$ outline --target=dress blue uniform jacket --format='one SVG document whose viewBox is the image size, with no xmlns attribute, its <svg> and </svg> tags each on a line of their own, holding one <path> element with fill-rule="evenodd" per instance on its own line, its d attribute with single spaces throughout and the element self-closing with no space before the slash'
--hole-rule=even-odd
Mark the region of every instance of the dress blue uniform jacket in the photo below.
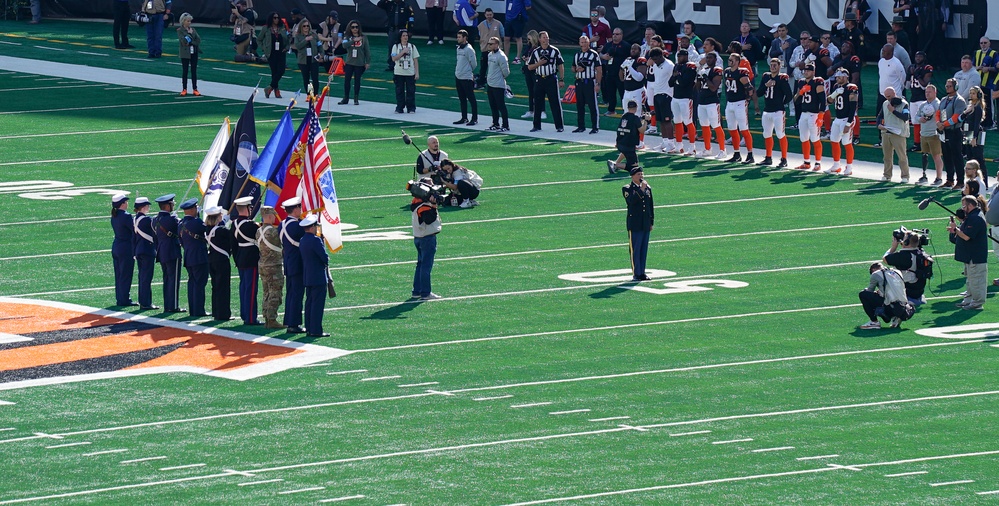
<svg viewBox="0 0 999 506">
<path fill-rule="evenodd" d="M 157 258 L 159 262 L 163 263 L 176 260 L 181 258 L 181 251 L 179 239 L 179 222 L 177 218 L 170 213 L 165 211 L 160 211 L 154 219 L 154 228 L 156 233 L 157 243 Z"/>
<path fill-rule="evenodd" d="M 321 239 L 313 234 L 305 234 L 301 240 L 300 246 L 302 261 L 304 286 L 325 286 L 327 283 L 327 270 L 329 257 Z"/>
<path fill-rule="evenodd" d="M 111 249 L 113 255 L 125 257 L 130 257 L 134 255 L 134 226 L 131 214 L 124 211 L 117 211 L 111 219 L 111 223 L 114 234 L 114 238 Z"/>
<path fill-rule="evenodd" d="M 137 213 L 135 217 L 135 227 L 149 236 L 153 241 L 145 239 L 139 233 L 135 233 L 134 238 L 134 256 L 151 256 L 155 257 L 157 253 L 156 239 L 157 235 L 152 226 L 152 219 L 142 213 Z"/>
<path fill-rule="evenodd" d="M 285 236 L 289 236 L 292 240 L 301 241 L 305 233 L 296 219 L 289 217 L 282 222 L 282 231 L 281 235 L 283 247 L 283 258 L 284 274 L 287 276 L 295 276 L 302 275 L 303 271 L 302 262 L 303 262 L 299 247 L 292 245 Z"/>
<path fill-rule="evenodd" d="M 238 269 L 257 269 L 260 255 L 258 246 L 255 241 L 256 233 L 259 227 L 255 222 L 241 216 L 236 219 L 233 234 L 236 245 L 234 249 L 234 263 Z"/>
<path fill-rule="evenodd" d="M 208 263 L 207 245 L 207 241 L 205 236 L 207 228 L 201 218 L 186 216 L 179 222 L 180 234 L 180 238 L 183 246 L 184 254 L 184 263 L 185 267 L 197 266 Z"/>
</svg>

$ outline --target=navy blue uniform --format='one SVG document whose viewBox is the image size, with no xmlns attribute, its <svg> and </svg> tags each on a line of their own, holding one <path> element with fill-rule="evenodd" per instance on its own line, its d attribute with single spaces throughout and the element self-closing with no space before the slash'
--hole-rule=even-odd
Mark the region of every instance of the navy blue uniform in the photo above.
<svg viewBox="0 0 999 506">
<path fill-rule="evenodd" d="M 115 209 L 111 218 L 111 223 L 114 234 L 114 238 L 111 250 L 112 254 L 115 279 L 115 289 L 116 305 L 121 306 L 133 305 L 130 295 L 130 289 L 132 282 L 135 262 L 134 257 L 134 233 L 131 213 L 119 209 Z"/>
<path fill-rule="evenodd" d="M 234 251 L 234 260 L 239 276 L 240 315 L 245 324 L 258 324 L 257 311 L 258 274 L 259 250 L 255 240 L 256 234 L 259 227 L 255 222 L 241 216 L 236 219 L 234 229 L 234 236 L 236 244 Z"/>
<path fill-rule="evenodd" d="M 211 313 L 214 320 L 221 320 L 225 321 L 231 319 L 231 270 L 230 257 L 234 248 L 232 233 L 220 223 L 207 232 L 208 250 L 208 267 L 212 285 Z"/>
<path fill-rule="evenodd" d="M 180 269 L 182 256 L 179 239 L 178 220 L 172 213 L 165 211 L 160 211 L 154 219 L 153 225 L 156 235 L 157 259 L 161 265 L 163 280 L 164 311 L 179 311 L 179 301 Z"/>
<path fill-rule="evenodd" d="M 280 234 L 283 246 L 283 264 L 286 283 L 286 291 L 285 312 L 283 324 L 289 327 L 301 326 L 302 322 L 303 304 L 304 293 L 302 257 L 300 251 L 300 242 L 305 233 L 299 224 L 299 220 L 290 216 L 281 223 Z"/>
<path fill-rule="evenodd" d="M 151 287 L 157 251 L 156 234 L 153 229 L 151 218 L 144 213 L 137 212 L 133 220 L 134 240 L 133 249 L 134 257 L 138 265 L 138 302 L 141 308 L 153 308 L 152 302 Z"/>
<path fill-rule="evenodd" d="M 205 235 L 207 229 L 203 221 L 198 217 L 186 216 L 179 222 L 180 238 L 184 253 L 184 265 L 188 273 L 188 287 L 187 294 L 190 316 L 206 316 L 206 288 L 209 276 L 207 246 Z"/>
<path fill-rule="evenodd" d="M 640 185 L 633 182 L 621 188 L 627 204 L 627 228 L 629 232 L 629 242 L 634 280 L 642 279 L 646 276 L 645 269 L 650 233 L 654 225 L 654 204 L 651 186 L 643 190 Z"/>
<path fill-rule="evenodd" d="M 305 324 L 306 332 L 311 335 L 317 335 L 322 333 L 322 322 L 327 291 L 328 271 L 327 271 L 329 257 L 322 240 L 313 234 L 305 233 L 300 242 L 300 250 L 303 271 L 302 277 L 306 292 L 305 315 Z"/>
</svg>

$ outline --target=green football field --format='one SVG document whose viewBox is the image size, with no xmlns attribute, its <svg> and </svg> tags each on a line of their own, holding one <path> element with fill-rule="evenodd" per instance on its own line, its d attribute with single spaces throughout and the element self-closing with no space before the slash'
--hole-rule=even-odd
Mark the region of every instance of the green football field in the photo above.
<svg viewBox="0 0 999 506">
<path fill-rule="evenodd" d="M 454 129 L 397 117 L 381 119 L 334 113 L 328 134 L 346 239 L 343 250 L 330 258 L 339 297 L 327 301 L 324 326 L 332 337 L 316 339 L 228 323 L 144 311 L 138 321 L 114 306 L 109 200 L 116 190 L 149 197 L 185 191 L 224 117 L 238 117 L 242 101 L 205 97 L 194 99 L 127 86 L 0 71 L 0 476 L 0 504 L 34 503 L 73 504 L 965 504 L 999 498 L 995 359 L 996 306 L 974 313 L 953 308 L 965 283 L 945 233 L 947 213 L 935 206 L 920 212 L 915 205 L 929 195 L 956 209 L 957 194 L 935 189 L 642 153 L 647 178 L 656 193 L 657 219 L 649 255 L 650 282 L 631 285 L 621 175 L 606 174 L 607 147 Z M 415 258 L 405 186 L 416 154 L 398 139 L 402 127 L 422 145 L 427 135 L 440 134 L 444 149 L 485 177 L 480 207 L 445 210 L 433 280 L 438 302 L 409 303 Z M 937 267 L 926 303 L 901 329 L 856 330 L 866 320 L 855 294 L 868 283 L 867 266 L 882 255 L 896 227 L 930 228 Z M 191 370 L 82 377 L 95 362 L 123 360 L 124 352 L 161 340 L 191 352 Z M 228 372 L 297 349 L 300 363 L 242 379 Z M 259 144 L 263 145 L 284 109 L 259 103 L 255 109 Z M 77 381 L 9 388 L 29 371 L 42 376 L 48 366 Z M 193 372 L 200 360 L 226 363 L 221 369 Z M 158 268 L 152 298 L 163 303 Z"/>
</svg>

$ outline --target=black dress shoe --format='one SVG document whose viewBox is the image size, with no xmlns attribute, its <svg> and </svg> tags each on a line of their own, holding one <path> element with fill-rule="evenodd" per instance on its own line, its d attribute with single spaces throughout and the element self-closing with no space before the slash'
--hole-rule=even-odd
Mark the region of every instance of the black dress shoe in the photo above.
<svg viewBox="0 0 999 506">
<path fill-rule="evenodd" d="M 156 310 L 160 309 L 160 307 L 155 305 L 150 305 L 152 306 L 140 306 L 140 310 Z"/>
<path fill-rule="evenodd" d="M 128 43 L 126 43 L 121 46 L 125 49 L 133 49 L 136 47 Z"/>
<path fill-rule="evenodd" d="M 471 120 L 465 125 L 468 126 L 475 126 L 478 124 L 477 120 Z"/>
<path fill-rule="evenodd" d="M 464 124 L 468 122 L 469 121 L 465 118 L 462 118 L 458 120 L 451 123 L 457 125 Z"/>
<path fill-rule="evenodd" d="M 556 131 L 557 133 L 561 133 L 565 130 L 562 128 L 557 128 Z"/>
<path fill-rule="evenodd" d="M 206 317 L 210 315 L 206 313 L 202 313 L 200 314 L 192 314 L 189 316 L 194 317 Z"/>
<path fill-rule="evenodd" d="M 180 313 L 187 312 L 187 310 L 183 308 L 175 308 L 171 309 L 167 309 L 166 312 L 171 313 Z"/>
<path fill-rule="evenodd" d="M 230 321 L 235 319 L 235 318 L 231 316 L 227 317 L 221 317 L 223 318 L 213 316 L 212 320 L 213 319 L 215 321 Z"/>
<path fill-rule="evenodd" d="M 541 131 L 541 128 L 533 128 L 529 131 L 532 132 L 537 132 Z"/>
<path fill-rule="evenodd" d="M 294 334 L 303 333 L 307 332 L 300 326 L 292 326 L 287 328 L 287 333 L 292 333 Z"/>
<path fill-rule="evenodd" d="M 578 127 L 571 132 L 574 133 L 581 133 L 585 131 L 586 129 L 583 127 Z"/>
<path fill-rule="evenodd" d="M 307 336 L 310 337 L 328 337 L 331 335 L 328 333 L 324 333 L 326 332 L 317 334 L 308 333 Z"/>
<path fill-rule="evenodd" d="M 349 101 L 347 98 L 345 98 L 338 102 L 339 105 L 347 105 Z"/>
<path fill-rule="evenodd" d="M 589 131 L 589 134 L 595 134 L 599 133 L 599 129 L 598 128 L 594 128 Z"/>
</svg>

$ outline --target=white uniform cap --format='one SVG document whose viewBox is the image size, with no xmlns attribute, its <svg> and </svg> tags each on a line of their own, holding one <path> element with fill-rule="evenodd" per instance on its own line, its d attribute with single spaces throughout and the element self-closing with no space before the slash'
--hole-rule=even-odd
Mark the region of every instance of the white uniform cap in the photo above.
<svg viewBox="0 0 999 506">
<path fill-rule="evenodd" d="M 305 228 L 315 225 L 319 218 L 315 215 L 310 215 L 300 221 L 300 227 Z"/>
<path fill-rule="evenodd" d="M 207 216 L 217 215 L 222 214 L 223 210 L 223 208 L 219 206 L 213 206 L 206 209 L 205 212 Z"/>
<path fill-rule="evenodd" d="M 235 205 L 242 206 L 248 206 L 252 205 L 253 201 L 253 197 L 247 196 L 245 197 L 239 198 L 234 200 L 233 202 Z"/>
<path fill-rule="evenodd" d="M 145 205 L 149 205 L 150 203 L 149 199 L 146 197 L 139 197 L 135 199 L 134 206 L 138 207 L 141 206 Z"/>
<path fill-rule="evenodd" d="M 122 202 L 127 201 L 129 197 L 127 193 L 117 193 L 119 194 L 115 194 L 112 198 L 112 204 L 117 205 L 121 204 Z"/>
<path fill-rule="evenodd" d="M 284 201 L 281 205 L 283 206 L 281 207 L 293 207 L 301 205 L 301 198 L 299 197 L 294 197 Z"/>
</svg>

